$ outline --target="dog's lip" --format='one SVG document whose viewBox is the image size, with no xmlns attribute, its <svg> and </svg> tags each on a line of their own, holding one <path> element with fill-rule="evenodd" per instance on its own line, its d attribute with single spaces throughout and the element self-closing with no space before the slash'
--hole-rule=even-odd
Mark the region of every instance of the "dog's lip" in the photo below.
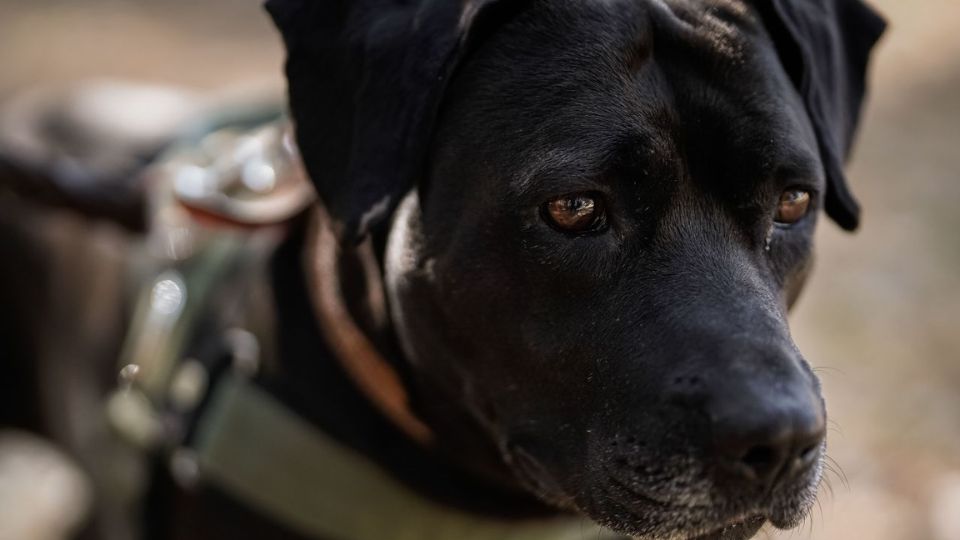
<svg viewBox="0 0 960 540">
<path fill-rule="evenodd" d="M 756 514 L 734 518 L 706 533 L 699 533 L 688 540 L 744 540 L 752 537 L 767 521 L 766 516 Z"/>
<path fill-rule="evenodd" d="M 682 514 L 689 517 L 689 526 L 676 528 L 670 537 L 680 540 L 746 540 L 753 537 L 766 524 L 781 530 L 790 529 L 797 526 L 808 512 L 820 479 L 819 469 L 786 485 L 778 487 L 751 504 L 739 504 L 735 502 L 695 505 L 675 505 L 672 501 L 655 498 L 617 482 L 618 476 L 609 473 L 606 491 L 614 487 L 614 500 L 626 494 L 633 502 L 675 516 Z M 812 489 L 814 493 L 807 493 L 808 497 L 802 494 Z M 717 513 L 727 516 L 717 519 Z"/>
<path fill-rule="evenodd" d="M 744 508 L 739 510 L 728 509 L 723 505 L 675 505 L 644 496 L 643 500 L 649 507 L 658 509 L 677 519 L 687 521 L 687 525 L 678 527 L 671 532 L 669 537 L 678 540 L 746 540 L 753 537 L 761 527 L 771 519 L 766 510 L 761 507 Z M 727 517 L 717 517 L 718 513 L 727 515 Z M 616 530 L 616 525 L 606 524 Z M 646 540 L 647 536 L 642 535 L 638 537 Z M 624 486 L 618 486 L 621 491 Z M 635 498 L 636 493 L 632 492 Z"/>
</svg>

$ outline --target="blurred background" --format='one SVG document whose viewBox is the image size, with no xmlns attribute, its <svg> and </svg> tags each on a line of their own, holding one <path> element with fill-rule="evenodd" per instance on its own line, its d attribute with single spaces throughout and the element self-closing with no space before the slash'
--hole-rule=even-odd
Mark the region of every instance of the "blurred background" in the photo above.
<svg viewBox="0 0 960 540">
<path fill-rule="evenodd" d="M 836 464 L 812 517 L 797 531 L 764 533 L 771 538 L 810 538 L 818 540 L 960 540 L 960 208 L 960 3 L 955 0 L 875 0 L 871 3 L 888 17 L 891 27 L 874 55 L 872 87 L 849 176 L 865 211 L 861 229 L 847 235 L 824 219 L 818 232 L 817 269 L 792 317 L 795 339 L 822 379 L 831 418 L 829 451 Z M 183 86 L 201 92 L 252 86 L 279 93 L 282 89 L 280 43 L 257 2 L 164 0 L 0 0 L 0 101 L 28 86 L 104 77 Z"/>
</svg>

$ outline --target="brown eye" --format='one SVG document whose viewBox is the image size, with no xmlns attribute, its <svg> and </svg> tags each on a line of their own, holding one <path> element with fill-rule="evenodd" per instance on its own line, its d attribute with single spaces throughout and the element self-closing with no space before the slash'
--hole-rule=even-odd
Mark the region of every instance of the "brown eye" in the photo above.
<svg viewBox="0 0 960 540">
<path fill-rule="evenodd" d="M 541 211 L 543 218 L 553 227 L 566 232 L 584 232 L 600 230 L 605 224 L 605 214 L 601 195 L 597 193 L 585 192 L 564 195 L 550 200 L 544 204 Z"/>
<path fill-rule="evenodd" d="M 791 224 L 797 222 L 806 215 L 809 207 L 811 197 L 809 191 L 794 189 L 783 192 L 780 197 L 775 218 L 775 221 L 782 224 Z"/>
</svg>

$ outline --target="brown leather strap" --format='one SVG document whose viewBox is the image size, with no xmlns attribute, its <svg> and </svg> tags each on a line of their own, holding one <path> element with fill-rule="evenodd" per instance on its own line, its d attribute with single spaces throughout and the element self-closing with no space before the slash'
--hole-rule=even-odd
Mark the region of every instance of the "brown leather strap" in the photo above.
<svg viewBox="0 0 960 540">
<path fill-rule="evenodd" d="M 311 215 L 306 253 L 307 277 L 311 297 L 324 337 L 345 370 L 361 390 L 387 418 L 413 440 L 422 445 L 430 445 L 433 439 L 432 430 L 410 410 L 408 395 L 399 375 L 354 321 L 344 303 L 337 263 L 340 246 L 331 227 L 325 210 L 317 204 Z M 382 313 L 385 302 L 379 273 L 371 253 L 363 258 L 370 288 L 368 300 L 378 313 Z M 356 249 L 368 251 L 372 249 L 368 239 Z"/>
</svg>

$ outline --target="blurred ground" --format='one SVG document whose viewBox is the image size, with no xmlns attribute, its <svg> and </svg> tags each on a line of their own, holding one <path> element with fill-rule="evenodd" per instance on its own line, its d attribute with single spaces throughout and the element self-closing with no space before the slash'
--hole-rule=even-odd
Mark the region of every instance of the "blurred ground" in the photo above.
<svg viewBox="0 0 960 540">
<path fill-rule="evenodd" d="M 818 268 L 792 319 L 796 340 L 823 380 L 832 421 L 829 452 L 844 472 L 831 476 L 832 494 L 827 488 L 813 517 L 798 531 L 768 534 L 772 538 L 811 538 L 817 540 L 960 540 L 960 237 L 960 17 L 960 3 L 955 0 L 877 0 L 873 3 L 891 19 L 891 28 L 874 59 L 873 86 L 850 176 L 865 211 L 862 230 L 849 236 L 823 220 L 819 231 Z M 279 42 L 257 2 L 164 0 L 0 0 L 0 96 L 28 84 L 103 75 L 214 89 L 252 81 L 280 87 L 281 52 Z"/>
<path fill-rule="evenodd" d="M 817 271 L 792 320 L 797 342 L 808 358 L 819 367 L 834 425 L 830 438 L 830 453 L 846 473 L 848 486 L 834 477 L 834 495 L 822 497 L 823 514 L 815 513 L 811 537 L 817 539 L 960 539 L 960 255 L 960 215 L 955 208 L 960 198 L 960 3 L 949 0 L 898 1 L 884 0 L 873 2 L 890 19 L 891 27 L 874 60 L 873 91 L 850 172 L 865 213 L 862 229 L 851 237 L 830 226 L 820 226 Z"/>
</svg>

